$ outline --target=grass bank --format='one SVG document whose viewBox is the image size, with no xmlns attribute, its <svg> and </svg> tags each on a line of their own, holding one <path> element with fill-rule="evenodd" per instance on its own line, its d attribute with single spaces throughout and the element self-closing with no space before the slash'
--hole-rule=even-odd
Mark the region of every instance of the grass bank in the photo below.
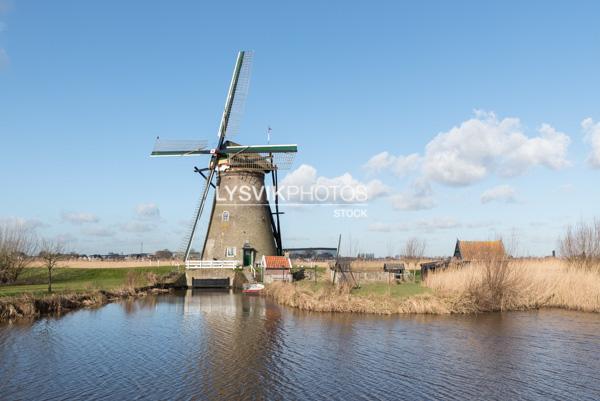
<svg viewBox="0 0 600 401">
<path fill-rule="evenodd" d="M 142 287 L 147 285 L 158 276 L 163 276 L 173 271 L 173 266 L 160 266 L 158 267 L 114 268 L 56 268 L 53 272 L 52 288 L 54 292 L 86 292 L 96 290 L 110 291 L 126 285 L 130 287 Z M 47 293 L 47 268 L 26 268 L 14 284 L 0 286 L 0 297 L 7 296 L 17 296 L 23 294 L 42 295 Z"/>
<path fill-rule="evenodd" d="M 150 293 L 169 292 L 168 288 L 178 285 L 181 275 L 173 271 L 171 266 L 160 267 L 123 269 L 106 268 L 94 269 L 88 268 L 82 269 L 70 268 L 56 269 L 53 275 L 53 292 L 49 294 L 45 283 L 47 271 L 42 268 L 29 268 L 22 274 L 17 283 L 6 286 L 0 286 L 0 321 L 12 320 L 20 318 L 34 318 L 46 314 L 58 314 L 84 307 L 97 307 L 118 299 L 144 296 Z"/>
<path fill-rule="evenodd" d="M 450 313 L 451 309 L 459 309 L 453 305 L 441 301 L 427 288 L 418 283 L 405 283 L 388 287 L 388 284 L 365 284 L 359 289 L 353 290 L 348 287 L 341 286 L 334 286 L 329 283 L 298 283 L 294 284 L 277 282 L 269 285 L 265 288 L 265 295 L 273 299 L 280 304 L 305 310 L 324 312 L 346 312 L 380 314 L 413 313 Z"/>
<path fill-rule="evenodd" d="M 464 314 L 497 311 L 525 310 L 549 307 L 600 313 L 600 274 L 596 271 L 575 271 L 557 261 L 539 263 L 503 261 L 472 265 L 430 274 L 424 283 L 406 283 L 389 287 L 385 284 L 367 284 L 357 291 L 346 287 L 335 287 L 328 283 L 308 284 L 274 283 L 266 287 L 265 294 L 281 304 L 305 310 L 325 312 L 348 312 L 382 314 L 411 313 L 444 314 Z"/>
</svg>

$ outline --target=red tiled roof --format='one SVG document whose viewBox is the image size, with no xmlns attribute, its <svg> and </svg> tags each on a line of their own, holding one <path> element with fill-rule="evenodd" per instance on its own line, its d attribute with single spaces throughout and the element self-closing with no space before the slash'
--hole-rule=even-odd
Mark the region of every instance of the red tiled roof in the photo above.
<svg viewBox="0 0 600 401">
<path fill-rule="evenodd" d="M 263 264 L 266 269 L 288 269 L 291 267 L 291 263 L 288 257 L 282 256 L 263 256 L 264 259 Z"/>
<path fill-rule="evenodd" d="M 455 249 L 455 256 L 464 260 L 472 260 L 503 259 L 506 255 L 505 249 L 502 240 L 492 241 L 464 241 L 458 240 Z"/>
</svg>

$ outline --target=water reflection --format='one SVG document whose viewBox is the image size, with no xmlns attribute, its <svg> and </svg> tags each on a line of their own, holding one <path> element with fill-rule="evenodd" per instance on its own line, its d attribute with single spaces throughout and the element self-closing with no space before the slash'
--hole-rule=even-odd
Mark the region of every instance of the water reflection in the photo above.
<svg viewBox="0 0 600 401">
<path fill-rule="evenodd" d="M 59 319 L 51 318 L 0 326 L 0 387 L 2 399 L 70 398 L 157 399 L 492 399 L 595 399 L 600 392 L 600 363 L 596 357 L 600 341 L 600 320 L 597 315 L 562 311 L 543 311 L 472 316 L 423 316 L 383 317 L 341 314 L 318 314 L 283 308 L 261 297 L 243 295 L 227 291 L 188 291 L 164 296 L 153 296 L 109 305 L 99 309 L 74 312 Z"/>
</svg>

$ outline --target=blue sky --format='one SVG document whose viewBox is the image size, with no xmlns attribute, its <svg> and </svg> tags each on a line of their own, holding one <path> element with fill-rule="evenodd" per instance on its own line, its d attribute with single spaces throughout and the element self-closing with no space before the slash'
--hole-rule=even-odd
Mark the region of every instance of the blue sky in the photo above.
<svg viewBox="0 0 600 401">
<path fill-rule="evenodd" d="M 298 143 L 300 151 L 291 172 L 301 182 L 343 177 L 374 188 L 365 219 L 335 218 L 333 207 L 313 206 L 287 209 L 283 220 L 285 246 L 332 246 L 342 232 L 346 249 L 396 254 L 408 237 L 426 238 L 430 255 L 449 255 L 456 238 L 473 239 L 518 236 L 521 254 L 549 255 L 565 225 L 598 215 L 600 166 L 600 31 L 597 2 L 451 2 L 190 2 L 105 1 L 101 2 L 0 0 L 0 136 L 2 145 L 0 219 L 19 219 L 36 228 L 40 235 L 68 239 L 70 248 L 83 252 L 137 252 L 143 240 L 145 249 L 178 248 L 200 192 L 200 177 L 191 172 L 194 165 L 205 165 L 205 159 L 150 159 L 154 137 L 214 140 L 237 50 L 252 49 L 255 53 L 249 96 L 238 142 L 265 143 L 267 125 L 273 128 L 273 143 Z"/>
</svg>

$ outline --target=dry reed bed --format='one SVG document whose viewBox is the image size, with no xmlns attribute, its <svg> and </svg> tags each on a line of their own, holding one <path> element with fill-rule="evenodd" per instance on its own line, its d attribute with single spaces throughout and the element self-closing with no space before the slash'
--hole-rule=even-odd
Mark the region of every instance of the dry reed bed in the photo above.
<svg viewBox="0 0 600 401">
<path fill-rule="evenodd" d="M 474 311 L 468 310 L 468 305 L 463 305 L 460 299 L 456 297 L 444 297 L 428 294 L 422 294 L 403 299 L 375 295 L 363 296 L 352 295 L 350 289 L 346 287 L 325 286 L 316 290 L 287 283 L 276 282 L 266 286 L 265 295 L 272 298 L 280 304 L 304 310 L 322 312 L 344 312 L 365 313 L 387 315 L 401 313 L 441 314 L 456 313 L 468 313 Z"/>
<path fill-rule="evenodd" d="M 402 299 L 396 299 L 379 295 L 361 296 L 352 295 L 348 288 L 338 288 L 327 286 L 316 289 L 285 283 L 274 283 L 267 286 L 265 294 L 281 304 L 305 310 L 325 312 L 348 312 L 382 314 L 408 313 L 413 314 L 463 314 L 496 311 L 522 310 L 552 307 L 591 312 L 600 312 L 600 272 L 575 270 L 570 269 L 558 261 L 533 261 L 521 262 L 491 261 L 486 263 L 430 274 L 424 285 L 434 290 L 434 294 L 422 294 Z"/>
<path fill-rule="evenodd" d="M 490 262 L 461 269 L 453 269 L 430 275 L 425 284 L 441 296 L 450 295 L 457 296 L 475 307 L 476 311 L 503 310 L 521 310 L 545 307 L 552 307 L 591 312 L 600 312 L 600 272 L 596 270 L 586 270 L 570 268 L 560 260 L 546 261 Z"/>
</svg>

